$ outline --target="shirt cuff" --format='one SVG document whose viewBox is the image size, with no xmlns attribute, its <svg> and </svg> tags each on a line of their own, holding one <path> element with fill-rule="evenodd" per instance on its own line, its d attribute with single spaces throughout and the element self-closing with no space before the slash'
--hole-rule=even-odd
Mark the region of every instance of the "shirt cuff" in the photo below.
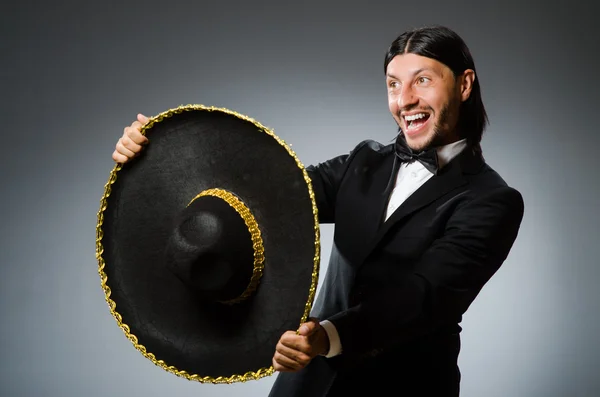
<svg viewBox="0 0 600 397">
<path fill-rule="evenodd" d="M 327 320 L 324 320 L 319 323 L 325 330 L 329 339 L 329 343 L 330 347 L 328 353 L 324 356 L 327 358 L 333 357 L 339 355 L 342 350 L 341 342 L 336 328 L 333 323 Z"/>
</svg>

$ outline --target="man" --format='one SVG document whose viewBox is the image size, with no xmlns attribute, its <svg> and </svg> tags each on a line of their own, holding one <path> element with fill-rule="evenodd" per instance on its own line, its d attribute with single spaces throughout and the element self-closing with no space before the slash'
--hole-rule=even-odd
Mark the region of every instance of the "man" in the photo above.
<svg viewBox="0 0 600 397">
<path fill-rule="evenodd" d="M 468 47 L 456 33 L 444 27 L 434 26 L 405 32 L 394 41 L 386 54 L 384 66 L 390 112 L 400 128 L 395 144 L 384 145 L 371 141 L 363 141 L 349 153 L 307 168 L 313 184 L 321 223 L 335 223 L 334 243 L 326 276 L 309 322 L 283 334 L 274 352 L 273 365 L 279 373 L 270 396 L 347 396 L 357 392 L 371 395 L 458 396 L 461 375 L 457 364 L 460 347 L 460 323 L 463 315 L 483 287 L 504 262 L 518 234 L 524 208 L 521 194 L 509 186 L 483 159 L 480 143 L 487 119 L 475 66 Z M 125 129 L 113 155 L 114 161 L 125 162 L 139 152 L 146 140 L 139 132 L 146 118 L 139 114 L 138 120 Z"/>
</svg>

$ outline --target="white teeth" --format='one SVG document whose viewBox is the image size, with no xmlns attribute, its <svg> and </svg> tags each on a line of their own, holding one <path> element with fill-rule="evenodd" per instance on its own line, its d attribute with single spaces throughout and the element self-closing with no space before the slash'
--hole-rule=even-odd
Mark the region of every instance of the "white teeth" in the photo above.
<svg viewBox="0 0 600 397">
<path fill-rule="evenodd" d="M 415 125 L 416 124 L 409 123 L 407 128 L 409 129 L 407 130 L 413 130 L 418 128 L 420 128 Z"/>
<path fill-rule="evenodd" d="M 427 114 L 423 113 L 413 115 L 405 116 L 405 119 L 408 121 L 412 121 L 423 118 L 427 116 Z"/>
</svg>

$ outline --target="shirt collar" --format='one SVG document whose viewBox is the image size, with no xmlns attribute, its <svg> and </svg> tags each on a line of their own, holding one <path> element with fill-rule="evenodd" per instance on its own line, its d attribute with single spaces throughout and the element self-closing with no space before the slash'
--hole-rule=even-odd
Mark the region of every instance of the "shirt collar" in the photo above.
<svg viewBox="0 0 600 397">
<path fill-rule="evenodd" d="M 440 169 L 446 165 L 464 150 L 467 144 L 466 139 L 463 139 L 437 148 L 438 164 Z"/>
</svg>

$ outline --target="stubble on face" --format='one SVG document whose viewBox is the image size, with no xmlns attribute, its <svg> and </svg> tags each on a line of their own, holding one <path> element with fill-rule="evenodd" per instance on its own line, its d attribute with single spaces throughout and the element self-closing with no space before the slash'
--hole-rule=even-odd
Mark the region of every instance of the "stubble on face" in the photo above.
<svg viewBox="0 0 600 397">
<path fill-rule="evenodd" d="M 427 151 L 425 150 L 449 144 L 456 132 L 451 127 L 452 124 L 451 107 L 457 108 L 456 102 L 461 103 L 456 98 L 452 98 L 449 102 L 444 105 L 440 111 L 433 127 L 432 133 L 426 140 L 419 143 L 417 142 L 411 142 L 407 140 L 407 143 L 412 150 L 416 152 Z M 400 114 L 396 116 L 399 121 L 401 117 Z M 434 109 L 428 108 L 427 110 L 434 112 Z M 397 120 L 397 122 L 400 129 L 402 127 Z"/>
<path fill-rule="evenodd" d="M 456 129 L 462 98 L 460 82 L 451 70 L 445 65 L 435 60 L 412 53 L 406 53 L 395 57 L 388 65 L 386 73 L 386 84 L 388 88 L 388 100 L 390 109 L 396 122 L 401 130 L 410 124 L 412 128 L 406 131 L 405 135 L 408 145 L 415 151 L 421 151 L 434 147 L 451 143 L 460 138 Z M 409 117 L 418 116 L 410 121 L 405 120 Z"/>
</svg>

